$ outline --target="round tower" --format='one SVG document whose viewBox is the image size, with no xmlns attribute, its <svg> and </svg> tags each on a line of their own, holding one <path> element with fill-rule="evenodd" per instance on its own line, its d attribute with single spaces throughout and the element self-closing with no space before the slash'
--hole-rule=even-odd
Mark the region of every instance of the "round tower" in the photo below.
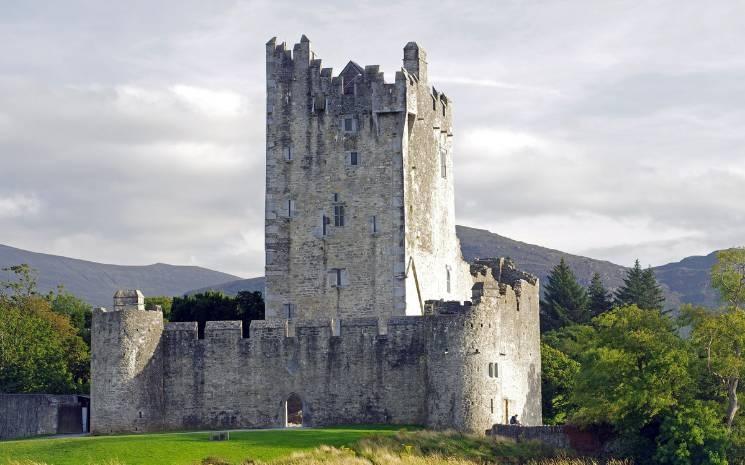
<svg viewBox="0 0 745 465">
<path fill-rule="evenodd" d="M 94 310 L 92 322 L 91 367 L 91 432 L 101 434 L 117 432 L 152 431 L 160 429 L 163 415 L 163 373 L 160 343 L 163 327 L 163 316 L 161 311 L 145 311 L 143 294 L 138 290 L 118 290 L 114 295 L 114 304 L 112 312 L 100 307 Z"/>
</svg>

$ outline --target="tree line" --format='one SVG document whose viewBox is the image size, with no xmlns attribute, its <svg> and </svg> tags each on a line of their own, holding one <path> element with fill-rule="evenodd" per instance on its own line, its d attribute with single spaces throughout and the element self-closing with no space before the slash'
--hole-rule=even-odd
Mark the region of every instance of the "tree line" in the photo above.
<svg viewBox="0 0 745 465">
<path fill-rule="evenodd" d="M 622 286 L 612 294 L 606 290 L 599 275 L 595 274 L 587 288 L 580 285 L 572 271 L 563 261 L 551 271 L 541 304 L 543 416 L 546 424 L 572 424 L 580 427 L 612 432 L 617 436 L 622 454 L 634 458 L 637 463 L 675 464 L 713 464 L 742 463 L 745 458 L 745 422 L 738 416 L 740 381 L 745 369 L 745 249 L 731 249 L 719 253 L 711 274 L 712 285 L 721 294 L 722 306 L 714 309 L 685 305 L 675 311 L 665 308 L 664 295 L 650 268 L 642 269 L 638 261 L 627 273 Z"/>
</svg>

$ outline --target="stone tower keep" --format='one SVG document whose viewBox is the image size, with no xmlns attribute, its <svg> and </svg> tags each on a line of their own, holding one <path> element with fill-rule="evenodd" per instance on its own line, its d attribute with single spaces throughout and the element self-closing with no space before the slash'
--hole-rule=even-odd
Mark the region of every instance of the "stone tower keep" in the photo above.
<svg viewBox="0 0 745 465">
<path fill-rule="evenodd" d="M 266 251 L 266 318 L 320 318 L 387 317 L 422 314 L 426 299 L 469 300 L 472 281 L 455 233 L 452 155 L 452 105 L 446 96 L 428 85 L 426 52 L 413 41 L 404 46 L 403 69 L 396 73 L 394 83 L 386 83 L 377 65 L 361 67 L 351 60 L 335 78 L 330 68 L 323 68 L 305 35 L 291 50 L 271 39 L 267 44 Z"/>
</svg>

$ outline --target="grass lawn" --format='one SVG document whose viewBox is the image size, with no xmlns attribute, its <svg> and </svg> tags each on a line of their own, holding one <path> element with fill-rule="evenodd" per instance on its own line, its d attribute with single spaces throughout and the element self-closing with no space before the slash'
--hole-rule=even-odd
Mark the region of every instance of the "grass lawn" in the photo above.
<svg viewBox="0 0 745 465">
<path fill-rule="evenodd" d="M 122 465 L 190 465 L 208 456 L 217 456 L 239 463 L 247 458 L 267 460 L 289 455 L 293 452 L 313 449 L 321 444 L 333 446 L 345 446 L 372 435 L 392 435 L 402 428 L 398 426 L 360 425 L 356 426 L 318 429 L 298 429 L 231 432 L 229 441 L 209 441 L 209 433 L 153 434 L 43 439 L 32 439 L 0 442 L 0 464 L 4 465 L 12 461 L 32 460 L 53 465 L 77 465 L 104 464 L 110 461 L 117 461 Z"/>
</svg>

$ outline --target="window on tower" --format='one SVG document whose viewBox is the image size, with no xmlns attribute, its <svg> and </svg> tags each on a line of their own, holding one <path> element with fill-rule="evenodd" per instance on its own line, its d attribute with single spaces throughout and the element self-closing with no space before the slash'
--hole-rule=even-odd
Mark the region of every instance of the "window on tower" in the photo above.
<svg viewBox="0 0 745 465">
<path fill-rule="evenodd" d="M 343 205 L 334 205 L 334 227 L 344 227 L 345 221 L 345 211 Z"/>
<path fill-rule="evenodd" d="M 345 117 L 343 120 L 343 125 L 344 131 L 348 133 L 352 133 L 357 131 L 357 122 L 355 118 L 353 117 Z"/>
</svg>

